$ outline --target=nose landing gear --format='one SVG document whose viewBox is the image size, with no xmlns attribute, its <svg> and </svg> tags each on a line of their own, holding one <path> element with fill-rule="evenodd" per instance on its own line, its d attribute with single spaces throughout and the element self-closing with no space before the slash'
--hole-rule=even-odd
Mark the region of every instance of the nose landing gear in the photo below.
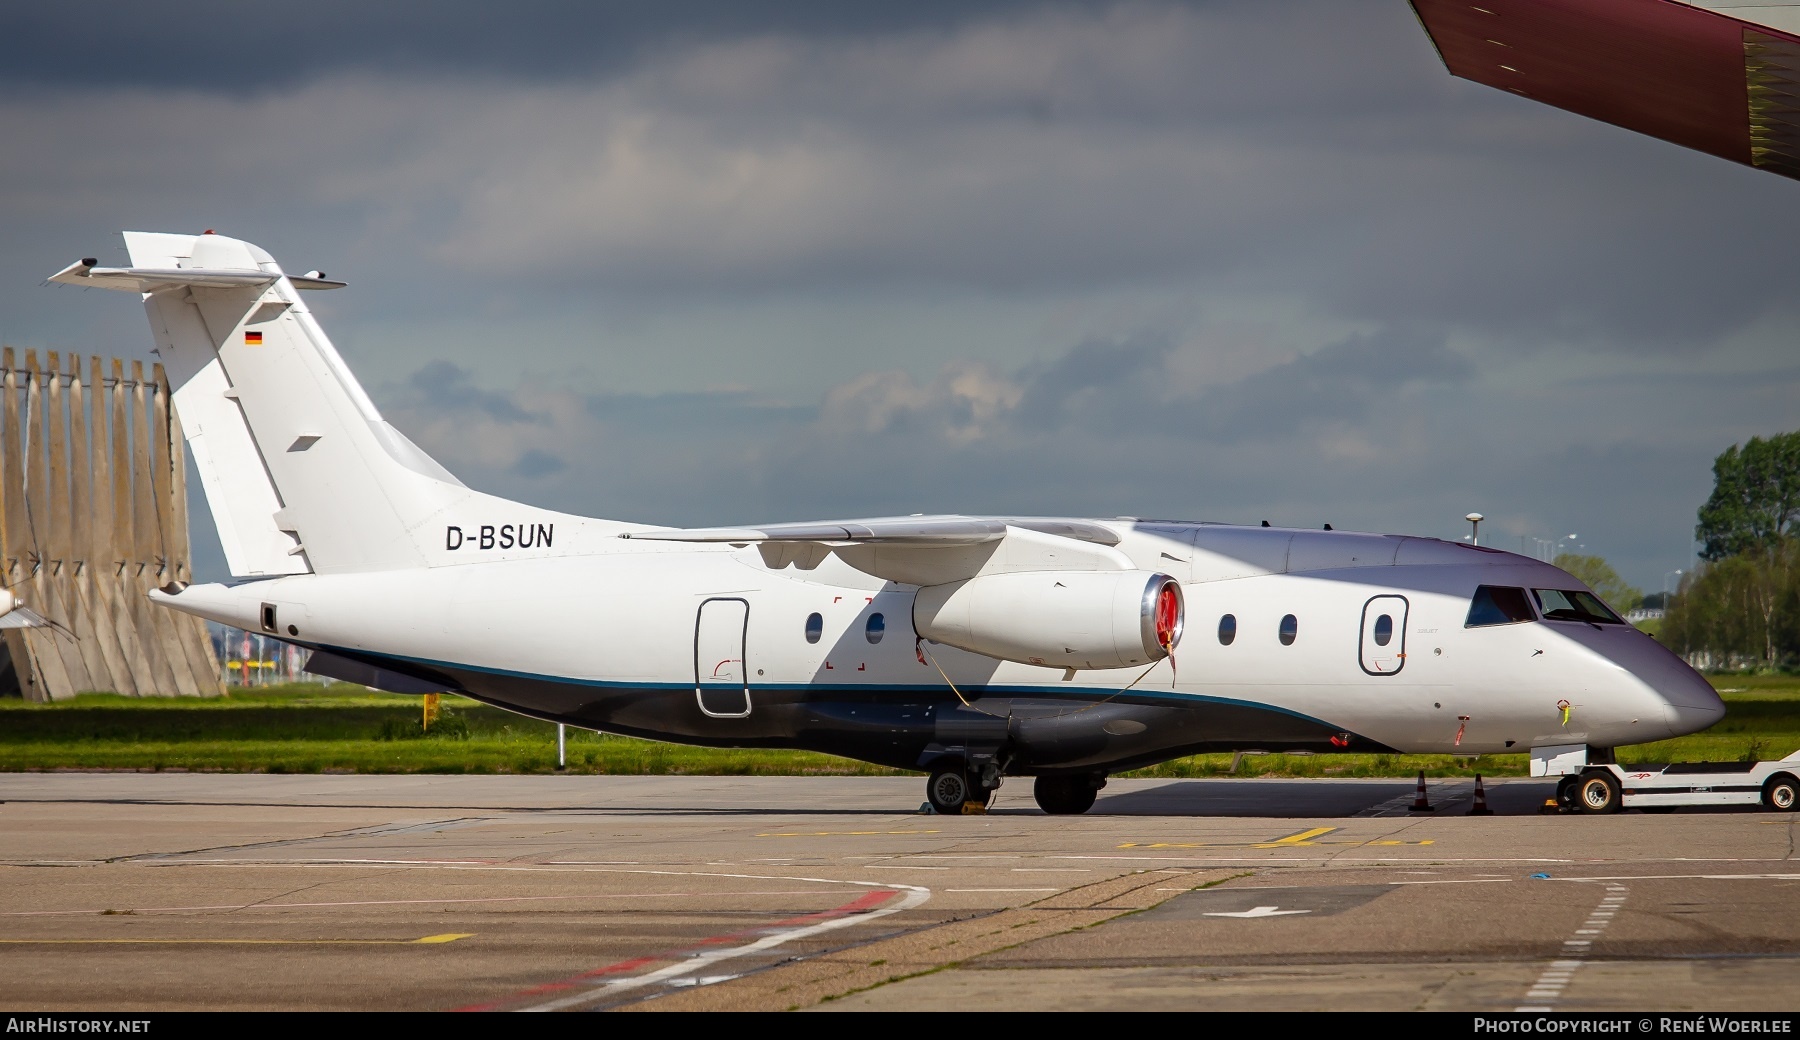
<svg viewBox="0 0 1800 1040">
<path fill-rule="evenodd" d="M 1001 747 L 956 749 L 959 753 L 939 756 L 930 768 L 927 790 L 928 803 L 935 813 L 947 815 L 958 815 L 968 812 L 983 812 L 1002 783 L 1009 757 Z"/>
<path fill-rule="evenodd" d="M 993 790 L 980 784 L 981 778 L 956 765 L 939 767 L 930 774 L 927 787 L 927 798 L 934 812 L 945 815 L 961 815 L 965 810 L 965 805 L 974 804 L 984 809 L 991 801 Z"/>
</svg>

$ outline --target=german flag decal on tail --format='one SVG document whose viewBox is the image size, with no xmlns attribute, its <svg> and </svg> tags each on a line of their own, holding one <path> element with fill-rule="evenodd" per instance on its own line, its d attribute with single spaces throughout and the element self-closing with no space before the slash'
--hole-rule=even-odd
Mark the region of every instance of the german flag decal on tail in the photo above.
<svg viewBox="0 0 1800 1040">
<path fill-rule="evenodd" d="M 263 339 L 263 333 L 259 331 L 246 331 L 244 335 L 244 341 L 246 346 L 258 346 L 262 345 Z"/>
</svg>

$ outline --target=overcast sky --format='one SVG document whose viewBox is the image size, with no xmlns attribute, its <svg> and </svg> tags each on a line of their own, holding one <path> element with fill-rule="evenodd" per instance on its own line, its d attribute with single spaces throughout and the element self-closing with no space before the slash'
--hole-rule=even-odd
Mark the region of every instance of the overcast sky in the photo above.
<svg viewBox="0 0 1800 1040">
<path fill-rule="evenodd" d="M 641 522 L 704 525 L 938 511 L 1124 515 L 1463 536 L 1467 511 L 1487 514 L 1483 541 L 1514 549 L 1569 535 L 1650 592 L 1691 561 L 1692 530 L 1716 453 L 1751 436 L 1800 428 L 1800 318 L 1792 290 L 1800 185 L 1449 77 L 1404 0 L 1075 4 L 439 3 L 408 8 L 324 0 L 302 7 L 228 2 L 126 7 L 7 5 L 0 21 L 0 342 L 148 358 L 148 325 L 130 298 L 39 284 L 81 255 L 122 261 L 119 230 L 218 231 L 264 245 L 291 271 L 322 269 L 352 286 L 310 301 L 386 416 L 472 486 L 556 508 Z M 204 508 L 195 504 L 197 573 L 224 576 Z"/>
</svg>

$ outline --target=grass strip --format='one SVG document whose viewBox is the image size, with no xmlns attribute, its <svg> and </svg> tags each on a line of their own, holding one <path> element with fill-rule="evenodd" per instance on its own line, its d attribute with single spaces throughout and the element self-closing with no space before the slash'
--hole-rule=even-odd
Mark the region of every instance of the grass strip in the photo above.
<svg viewBox="0 0 1800 1040">
<path fill-rule="evenodd" d="M 101 770 L 333 773 L 523 774 L 555 772 L 555 726 L 458 697 L 445 696 L 443 716 L 428 734 L 420 729 L 420 699 L 343 684 L 306 684 L 235 690 L 224 698 L 135 698 L 91 693 L 48 705 L 0 700 L 0 771 Z M 818 753 L 780 750 L 703 748 L 569 729 L 567 743 L 568 773 L 602 775 L 903 775 L 901 771 Z M 1619 749 L 1621 762 L 1728 761 L 1781 757 L 1800 747 L 1800 677 L 1725 675 L 1714 679 L 1730 709 L 1724 720 L 1702 734 Z M 1188 757 L 1120 775 L 1130 777 L 1396 777 L 1423 772 L 1437 777 L 1526 775 L 1529 759 L 1523 754 L 1464 757 L 1445 755 L 1208 755 Z"/>
</svg>

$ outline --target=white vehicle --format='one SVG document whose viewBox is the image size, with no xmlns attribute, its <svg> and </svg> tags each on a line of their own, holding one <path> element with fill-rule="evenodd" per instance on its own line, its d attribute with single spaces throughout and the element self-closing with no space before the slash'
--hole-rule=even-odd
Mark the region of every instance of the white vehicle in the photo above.
<svg viewBox="0 0 1800 1040">
<path fill-rule="evenodd" d="M 1636 766 L 1608 764 L 1568 774 L 1558 785 L 1557 800 L 1564 808 L 1590 813 L 1609 813 L 1625 809 L 1664 810 L 1677 807 L 1738 805 L 1759 806 L 1775 811 L 1794 811 L 1800 788 L 1800 750 L 1778 761 L 1702 762 Z"/>
<path fill-rule="evenodd" d="M 299 290 L 339 287 L 318 273 L 288 277 L 262 248 L 224 236 L 126 233 L 130 268 L 73 263 L 51 281 L 140 292 L 235 582 L 166 587 L 151 595 L 158 604 L 311 648 L 308 670 L 402 692 L 452 690 L 526 715 L 597 730 L 711 746 L 806 748 L 929 773 L 928 799 L 943 812 L 983 804 L 1005 776 L 1034 776 L 1037 802 L 1049 813 L 1085 812 L 1110 773 L 1208 751 L 1482 753 L 1576 745 L 1585 763 L 1609 761 L 1610 748 L 1700 731 L 1724 715 L 1721 699 L 1688 665 L 1619 618 L 1576 578 L 1545 563 L 1484 547 L 1407 536 L 1123 519 L 930 516 L 682 530 L 559 514 L 470 490 L 383 419 L 308 311 Z"/>
</svg>

